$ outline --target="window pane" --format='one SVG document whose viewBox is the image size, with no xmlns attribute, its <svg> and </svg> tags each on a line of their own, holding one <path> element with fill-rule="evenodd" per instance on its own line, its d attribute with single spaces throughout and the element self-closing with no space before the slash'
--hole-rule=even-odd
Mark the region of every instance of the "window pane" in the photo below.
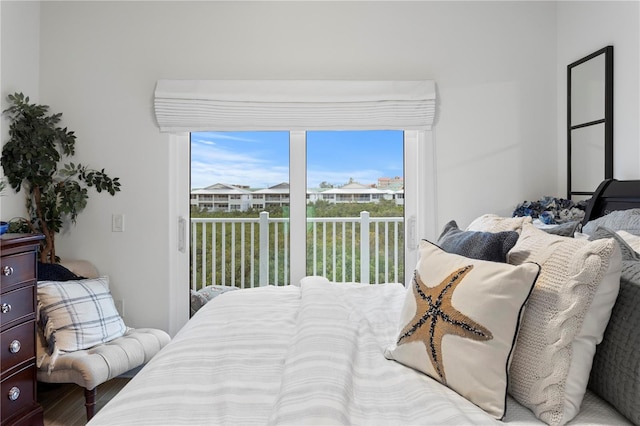
<svg viewBox="0 0 640 426">
<path fill-rule="evenodd" d="M 289 284 L 288 252 L 289 240 L 288 226 L 289 180 L 289 132 L 193 132 L 191 138 L 191 287 L 196 290 L 208 285 L 236 286 L 242 288 L 269 284 L 280 285 Z"/>
<path fill-rule="evenodd" d="M 199 132 L 191 134 L 191 288 L 198 289 L 211 284 L 244 288 L 270 284 L 277 285 L 290 284 L 290 212 L 289 163 L 306 164 L 306 211 L 307 215 L 306 256 L 306 275 L 324 275 L 332 281 L 357 281 L 374 283 L 404 282 L 404 135 L 402 131 L 317 131 L 306 133 L 306 158 L 289 158 L 291 138 L 288 132 Z M 303 144 L 304 137 L 294 140 Z"/>
<path fill-rule="evenodd" d="M 404 138 L 403 131 L 314 131 L 307 134 L 307 275 L 323 275 L 333 281 L 351 281 L 375 283 L 394 282 L 404 282 L 404 160 L 403 152 Z"/>
</svg>

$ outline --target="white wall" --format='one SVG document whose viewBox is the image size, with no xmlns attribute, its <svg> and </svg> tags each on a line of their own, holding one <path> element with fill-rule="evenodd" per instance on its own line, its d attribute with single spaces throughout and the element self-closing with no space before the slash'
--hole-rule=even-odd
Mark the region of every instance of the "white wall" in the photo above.
<svg viewBox="0 0 640 426">
<path fill-rule="evenodd" d="M 517 203 L 547 195 L 562 195 L 558 191 L 558 163 L 556 159 L 559 126 L 556 3 L 550 2 L 180 2 L 41 2 L 40 7 L 40 59 L 39 100 L 64 113 L 63 120 L 78 136 L 76 159 L 120 177 L 124 190 L 115 197 L 92 194 L 87 210 L 79 216 L 77 225 L 59 239 L 59 251 L 67 256 L 90 259 L 111 276 L 114 296 L 125 300 L 126 322 L 133 327 L 150 326 L 168 329 L 170 237 L 167 230 L 175 218 L 168 213 L 171 201 L 167 171 L 172 160 L 168 136 L 159 133 L 154 121 L 152 101 L 155 82 L 160 78 L 195 79 L 434 79 L 439 95 L 435 135 L 438 182 L 438 227 L 454 218 L 463 227 L 481 213 L 510 214 Z M 111 233 L 111 214 L 125 214 L 125 233 Z M 5 6 L 3 1 L 3 72 L 6 65 L 4 39 Z M 2 96 L 9 90 L 2 79 Z M 23 49 L 20 39 L 11 40 Z"/>
<path fill-rule="evenodd" d="M 39 102 L 39 82 L 40 68 L 39 63 L 40 29 L 40 6 L 38 2 L 20 2 L 0 1 L 0 26 L 1 30 L 0 39 L 1 43 L 0 78 L 1 85 L 0 94 L 0 110 L 4 111 L 8 106 L 7 95 L 17 92 L 22 92 L 29 95 L 32 102 Z M 5 221 L 18 216 L 24 216 L 24 197 L 22 193 L 17 194 L 8 187 L 0 198 L 0 217 Z M 3 116 L 0 122 L 0 134 L 2 138 L 2 145 L 8 138 L 9 121 Z M 1 166 L 0 168 L 0 176 L 3 175 Z"/>
<path fill-rule="evenodd" d="M 559 161 L 558 184 L 562 194 L 566 194 L 567 153 L 566 116 L 566 103 L 567 65 L 607 45 L 613 45 L 614 49 L 614 179 L 640 179 L 640 1 L 611 1 L 607 2 L 591 1 L 563 1 L 558 3 L 558 46 L 557 50 L 558 72 L 558 157 Z"/>
</svg>

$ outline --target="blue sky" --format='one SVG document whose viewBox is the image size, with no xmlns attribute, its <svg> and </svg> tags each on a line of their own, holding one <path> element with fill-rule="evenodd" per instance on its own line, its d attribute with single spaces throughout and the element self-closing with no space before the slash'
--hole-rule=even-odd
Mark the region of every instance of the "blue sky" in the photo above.
<svg viewBox="0 0 640 426">
<path fill-rule="evenodd" d="M 246 185 L 253 187 L 266 187 L 289 181 L 289 141 L 288 132 L 270 132 L 191 132 L 191 188 L 200 188 L 219 183 Z M 403 176 L 403 135 L 401 131 L 316 131 L 307 133 L 307 187 L 316 187 L 323 181 L 336 185 L 342 185 L 348 182 L 350 178 L 364 184 L 376 183 L 379 177 Z"/>
</svg>

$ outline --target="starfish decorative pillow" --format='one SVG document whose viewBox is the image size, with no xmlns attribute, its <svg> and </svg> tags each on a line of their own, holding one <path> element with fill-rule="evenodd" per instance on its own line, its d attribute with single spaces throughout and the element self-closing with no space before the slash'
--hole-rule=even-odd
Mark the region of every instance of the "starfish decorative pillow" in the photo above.
<svg viewBox="0 0 640 426">
<path fill-rule="evenodd" d="M 420 257 L 400 317 L 399 332 L 396 342 L 384 352 L 386 357 L 426 374 L 452 389 L 478 406 L 497 419 L 501 419 L 505 416 L 508 378 L 508 368 L 524 306 L 541 269 L 537 263 L 524 263 L 518 266 L 474 259 L 446 252 L 424 239 L 420 244 Z"/>
</svg>

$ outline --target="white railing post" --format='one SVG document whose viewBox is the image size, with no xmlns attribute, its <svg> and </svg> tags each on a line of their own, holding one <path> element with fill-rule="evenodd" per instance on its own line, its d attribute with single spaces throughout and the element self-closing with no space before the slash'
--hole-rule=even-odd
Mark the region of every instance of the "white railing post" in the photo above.
<svg viewBox="0 0 640 426">
<path fill-rule="evenodd" d="M 361 262 L 360 271 L 361 276 L 360 278 L 360 282 L 365 283 L 369 283 L 369 272 L 370 268 L 369 265 L 370 261 L 369 244 L 369 212 L 363 210 L 360 214 L 360 227 L 361 225 L 360 234 L 361 239 L 360 244 L 360 264 Z"/>
<path fill-rule="evenodd" d="M 192 278 L 191 276 L 192 284 L 192 290 L 198 290 L 197 283 L 197 240 L 197 224 L 192 221 L 191 224 L 192 229 L 191 230 L 191 246 L 192 268 Z"/>
<path fill-rule="evenodd" d="M 259 286 L 265 286 L 269 284 L 269 212 L 260 212 L 259 229 L 259 238 L 260 242 L 259 255 L 259 263 L 260 267 L 259 274 Z"/>
<path fill-rule="evenodd" d="M 206 244 L 207 240 L 206 236 L 207 234 L 207 224 L 203 222 L 202 227 L 201 241 L 202 259 L 202 278 L 201 287 L 205 287 L 208 284 L 206 280 L 206 266 L 207 252 L 206 248 L 207 248 Z"/>
</svg>

